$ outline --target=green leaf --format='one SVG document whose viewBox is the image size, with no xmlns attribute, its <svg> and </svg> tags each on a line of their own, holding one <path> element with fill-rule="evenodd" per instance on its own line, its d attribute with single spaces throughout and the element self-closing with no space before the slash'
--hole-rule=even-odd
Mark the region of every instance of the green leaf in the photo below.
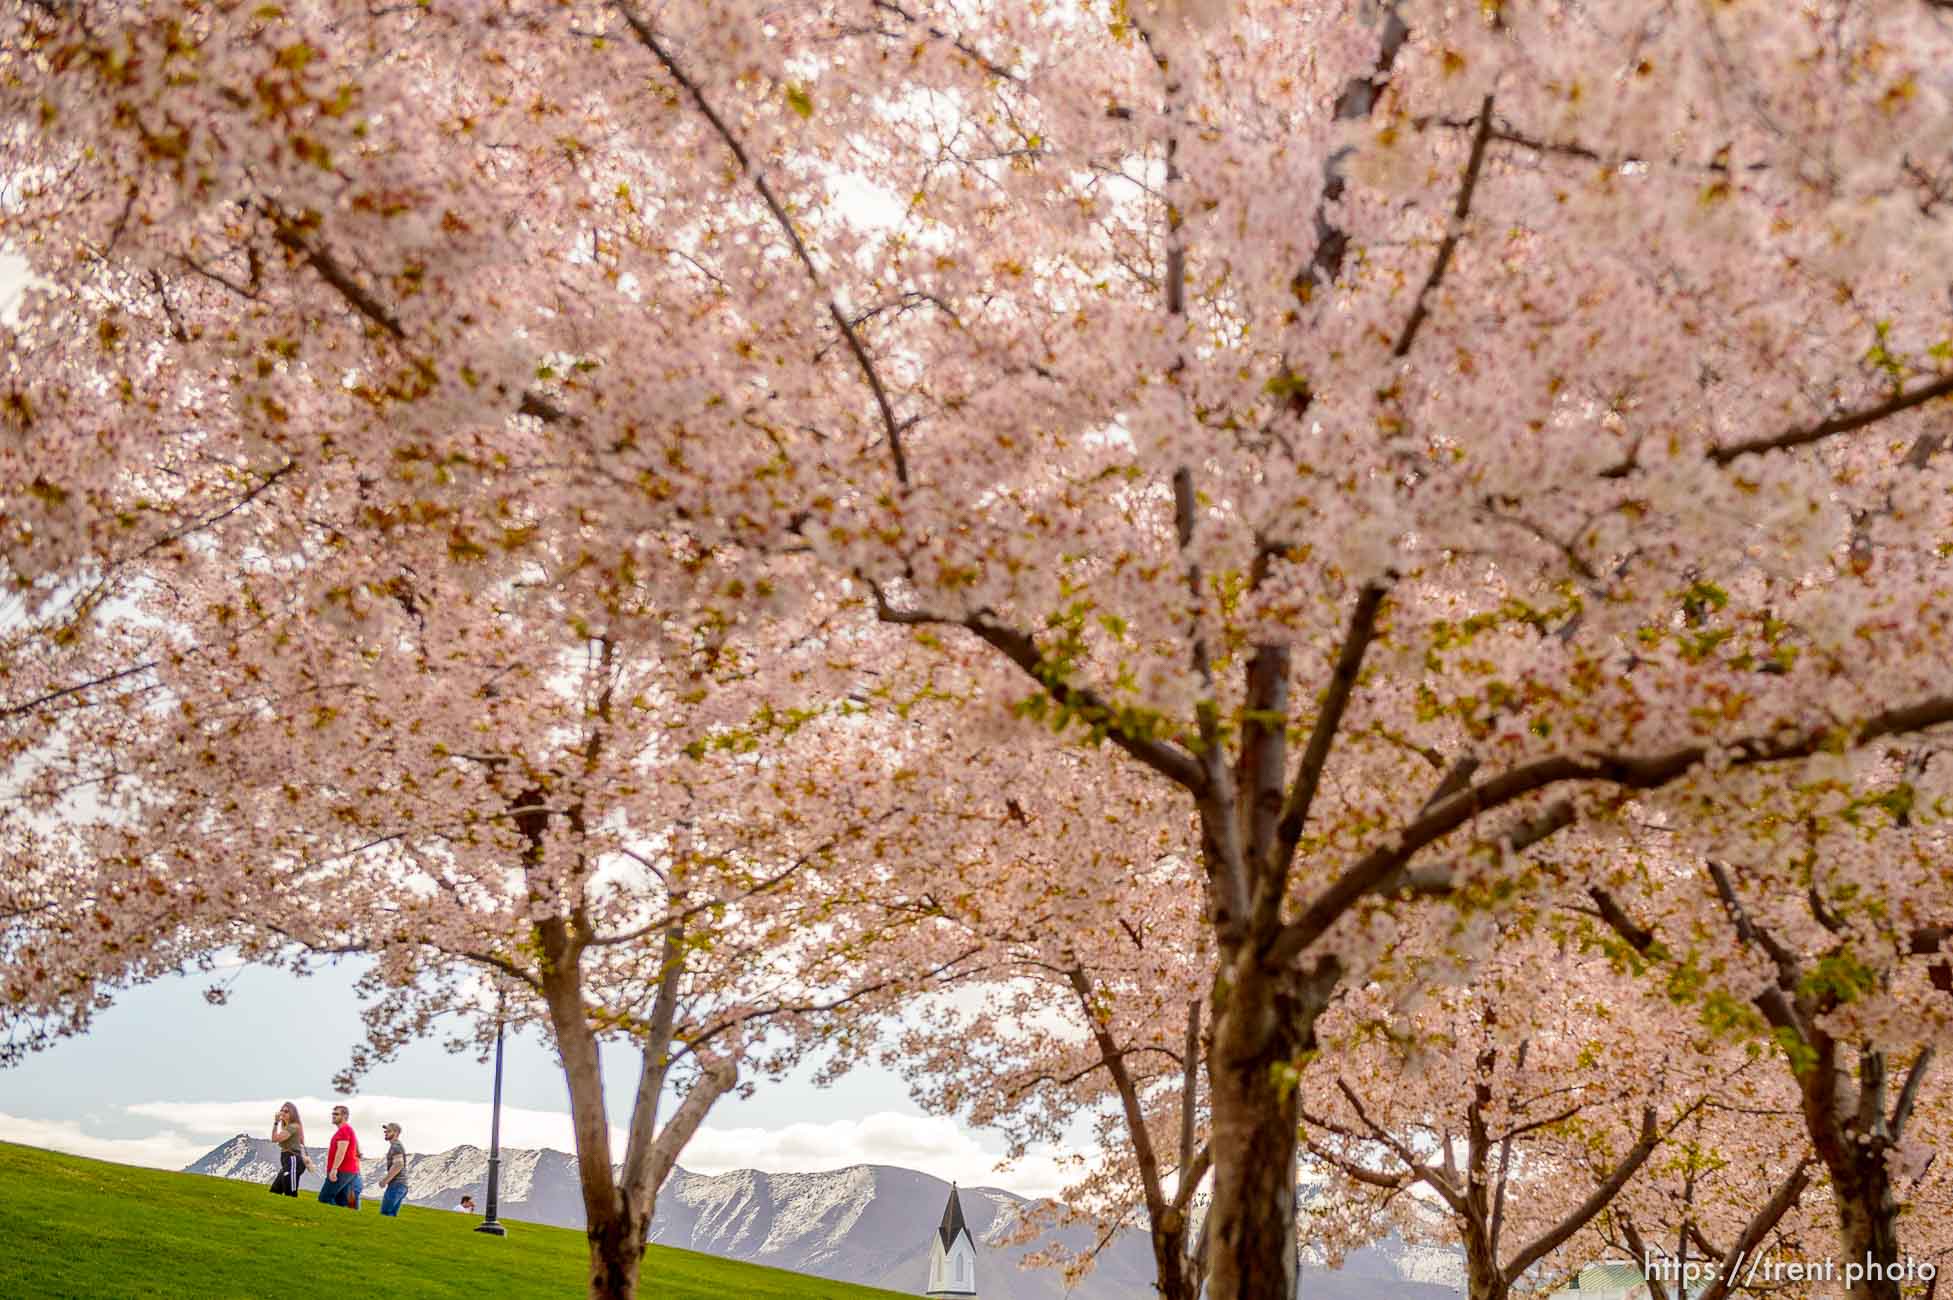
<svg viewBox="0 0 1953 1300">
<path fill-rule="evenodd" d="M 811 118 L 814 111 L 814 103 L 807 91 L 798 85 L 788 85 L 786 92 L 786 99 L 789 106 L 795 113 L 804 119 Z"/>
</svg>

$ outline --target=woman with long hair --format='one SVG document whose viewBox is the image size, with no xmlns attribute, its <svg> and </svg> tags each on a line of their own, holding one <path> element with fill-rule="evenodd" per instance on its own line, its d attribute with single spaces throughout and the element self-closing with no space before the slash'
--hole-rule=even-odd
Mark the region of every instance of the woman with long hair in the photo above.
<svg viewBox="0 0 1953 1300">
<path fill-rule="evenodd" d="M 277 1174 L 269 1189 L 272 1193 L 296 1197 L 299 1193 L 299 1186 L 305 1166 L 303 1125 L 294 1103 L 285 1102 L 277 1112 L 271 1134 L 272 1141 L 277 1144 L 279 1165 Z"/>
</svg>

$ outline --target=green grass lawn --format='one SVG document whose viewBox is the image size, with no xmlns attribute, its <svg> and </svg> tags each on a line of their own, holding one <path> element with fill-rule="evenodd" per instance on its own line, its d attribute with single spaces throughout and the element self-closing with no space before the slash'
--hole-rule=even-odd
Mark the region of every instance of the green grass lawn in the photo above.
<svg viewBox="0 0 1953 1300">
<path fill-rule="evenodd" d="M 296 1199 L 272 1196 L 256 1184 L 116 1165 L 0 1142 L 0 1296 L 120 1300 L 124 1297 L 186 1297 L 197 1300 L 276 1296 L 344 1296 L 362 1300 L 433 1297 L 497 1300 L 502 1297 L 574 1297 L 584 1293 L 587 1264 L 585 1240 L 577 1231 L 515 1222 L 503 1240 L 472 1232 L 474 1217 L 407 1206 L 394 1220 L 380 1218 L 376 1195 L 357 1213 L 320 1205 L 309 1192 Z M 897 1294 L 728 1261 L 698 1253 L 653 1246 L 646 1254 L 640 1292 L 648 1300 L 888 1300 Z"/>
</svg>

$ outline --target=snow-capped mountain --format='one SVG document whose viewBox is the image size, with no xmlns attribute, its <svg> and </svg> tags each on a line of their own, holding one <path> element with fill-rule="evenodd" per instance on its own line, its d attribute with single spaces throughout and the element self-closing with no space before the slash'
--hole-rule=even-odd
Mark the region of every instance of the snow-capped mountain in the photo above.
<svg viewBox="0 0 1953 1300">
<path fill-rule="evenodd" d="M 709 1177 L 677 1169 L 660 1193 L 650 1241 L 819 1276 L 919 1294 L 927 1278 L 928 1244 L 942 1214 L 951 1185 L 920 1172 L 888 1166 L 864 1165 L 820 1173 L 771 1174 L 747 1169 Z M 1099 1255 L 1097 1268 L 1068 1293 L 1057 1270 L 1019 1266 L 1034 1247 L 1012 1247 L 1001 1243 L 1034 1202 L 998 1188 L 964 1188 L 960 1194 L 966 1222 L 979 1245 L 979 1289 L 986 1300 L 1151 1300 L 1152 1260 L 1144 1232 L 1126 1231 Z M 1449 1300 L 1459 1294 L 1456 1255 L 1391 1241 L 1350 1253 L 1340 1271 L 1305 1265 L 1304 1295 L 1313 1300 Z M 498 1210 L 502 1218 L 572 1227 L 583 1225 L 576 1159 L 562 1152 L 504 1149 Z M 485 1203 L 486 1151 L 463 1145 L 437 1154 L 408 1155 L 409 1205 L 452 1210 L 464 1192 Z M 239 1135 L 189 1165 L 187 1171 L 269 1184 L 276 1171 L 275 1148 L 268 1140 Z M 1053 1231 L 1048 1238 L 1075 1250 L 1091 1244 L 1083 1228 Z M 378 1161 L 364 1163 L 369 1187 L 374 1183 Z M 317 1176 L 307 1176 L 306 1188 L 316 1190 Z"/>
<path fill-rule="evenodd" d="M 583 1217 L 576 1158 L 553 1150 L 504 1150 L 502 1154 L 498 1214 L 516 1220 L 582 1227 Z M 408 1154 L 409 1205 L 454 1210 L 463 1194 L 473 1194 L 478 1205 L 484 1204 L 487 1152 L 466 1144 L 438 1154 Z M 269 1184 L 277 1172 L 276 1146 L 268 1140 L 239 1134 L 186 1167 L 185 1171 Z M 382 1162 L 375 1157 L 362 1160 L 362 1171 L 368 1189 L 376 1188 Z M 325 1153 L 322 1147 L 307 1147 L 316 1167 L 323 1168 Z M 302 1189 L 315 1193 L 321 1180 L 316 1173 L 306 1175 Z"/>
</svg>

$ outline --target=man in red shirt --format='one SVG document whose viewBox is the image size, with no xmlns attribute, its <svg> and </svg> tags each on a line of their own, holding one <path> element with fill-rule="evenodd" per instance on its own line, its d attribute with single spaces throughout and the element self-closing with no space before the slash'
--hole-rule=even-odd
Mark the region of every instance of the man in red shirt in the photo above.
<svg viewBox="0 0 1953 1300">
<path fill-rule="evenodd" d="M 318 1198 L 323 1203 L 357 1209 L 362 1186 L 358 1140 L 350 1125 L 348 1107 L 341 1105 L 333 1108 L 331 1118 L 336 1128 L 328 1142 L 326 1168 Z"/>
</svg>

